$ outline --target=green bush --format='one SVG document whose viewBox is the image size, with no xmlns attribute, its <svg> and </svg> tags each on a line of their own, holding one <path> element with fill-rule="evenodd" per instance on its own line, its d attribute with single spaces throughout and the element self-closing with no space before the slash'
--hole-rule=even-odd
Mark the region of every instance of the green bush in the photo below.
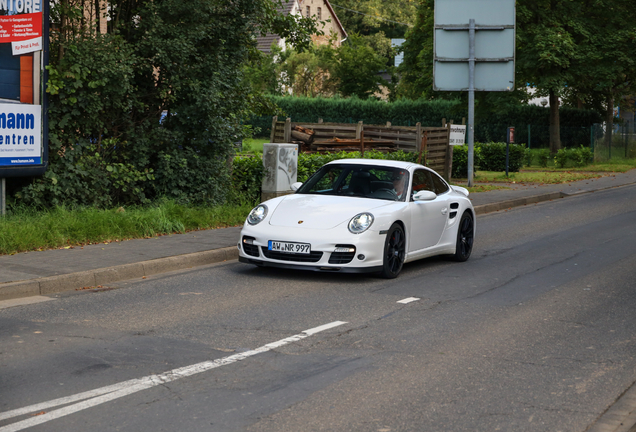
<svg viewBox="0 0 636 432">
<path fill-rule="evenodd" d="M 254 204 L 260 201 L 263 172 L 262 154 L 254 156 L 238 156 L 234 158 L 232 172 L 232 181 L 234 196 L 232 201 L 245 201 Z"/>
<path fill-rule="evenodd" d="M 532 164 L 533 159 L 533 155 L 532 151 L 528 148 L 527 147 L 524 151 L 524 162 L 525 166 L 530 167 Z"/>
<path fill-rule="evenodd" d="M 548 149 L 540 149 L 537 155 L 538 162 L 540 167 L 545 168 L 547 168 L 550 157 L 550 150 Z"/>
<path fill-rule="evenodd" d="M 465 144 L 461 146 L 453 146 L 453 154 L 452 173 L 452 177 L 457 178 L 467 178 L 468 168 L 468 146 Z M 478 167 L 481 163 L 481 148 L 478 146 L 474 146 L 474 167 Z"/>
<path fill-rule="evenodd" d="M 565 168 L 569 161 L 575 167 L 583 167 L 589 164 L 592 157 L 592 153 L 590 148 L 585 147 L 581 146 L 580 148 L 560 149 L 557 153 L 554 158 L 555 164 L 558 168 Z"/>
<path fill-rule="evenodd" d="M 479 166 L 480 169 L 486 171 L 506 171 L 506 143 L 496 142 L 488 143 L 476 143 L 476 147 L 481 148 L 481 156 Z M 521 144 L 509 144 L 509 157 L 508 170 L 511 172 L 518 172 L 523 165 L 526 147 Z"/>
</svg>

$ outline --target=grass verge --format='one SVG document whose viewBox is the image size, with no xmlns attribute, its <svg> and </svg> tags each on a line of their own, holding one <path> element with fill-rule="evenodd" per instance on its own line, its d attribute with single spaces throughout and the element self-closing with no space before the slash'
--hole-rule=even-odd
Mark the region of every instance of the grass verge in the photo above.
<svg viewBox="0 0 636 432">
<path fill-rule="evenodd" d="M 61 207 L 44 210 L 36 210 L 29 208 L 18 209 L 10 212 L 6 217 L 0 219 L 0 254 L 14 254 L 19 252 L 57 248 L 66 248 L 94 243 L 109 242 L 138 238 L 146 238 L 174 233 L 181 233 L 189 231 L 242 225 L 251 206 L 192 207 L 180 205 L 174 202 L 168 201 L 147 207 L 135 207 L 106 210 L 91 208 L 72 209 Z"/>
<path fill-rule="evenodd" d="M 525 171 L 510 173 L 507 178 L 505 173 L 499 172 L 477 171 L 475 177 L 475 182 L 486 183 L 496 183 L 500 182 L 509 183 L 514 182 L 519 183 L 557 184 L 588 179 L 602 177 L 603 173 L 593 172 L 559 171 Z"/>
<path fill-rule="evenodd" d="M 263 143 L 268 143 L 271 141 L 267 138 L 252 138 L 243 140 L 243 151 L 240 153 L 263 153 Z"/>
</svg>

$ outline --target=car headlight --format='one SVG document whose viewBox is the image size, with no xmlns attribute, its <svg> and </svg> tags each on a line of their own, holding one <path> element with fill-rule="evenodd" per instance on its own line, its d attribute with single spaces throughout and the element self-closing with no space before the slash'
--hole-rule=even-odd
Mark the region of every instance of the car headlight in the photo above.
<svg viewBox="0 0 636 432">
<path fill-rule="evenodd" d="M 374 216 L 369 213 L 362 213 L 353 217 L 348 224 L 348 228 L 351 233 L 355 234 L 359 234 L 365 232 L 372 224 L 374 220 Z"/>
<path fill-rule="evenodd" d="M 266 216 L 268 212 L 267 206 L 263 204 L 260 204 L 252 210 L 249 214 L 247 218 L 247 222 L 251 225 L 255 225 L 261 222 Z"/>
</svg>

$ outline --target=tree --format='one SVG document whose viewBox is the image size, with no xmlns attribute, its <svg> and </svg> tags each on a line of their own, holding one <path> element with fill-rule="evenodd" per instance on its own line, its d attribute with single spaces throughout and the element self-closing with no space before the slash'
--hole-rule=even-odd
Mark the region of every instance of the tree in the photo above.
<svg viewBox="0 0 636 432">
<path fill-rule="evenodd" d="M 599 0 L 593 6 L 582 18 L 585 31 L 580 32 L 577 42 L 578 48 L 581 52 L 582 63 L 575 70 L 575 87 L 570 91 L 579 106 L 585 105 L 590 106 L 599 111 L 605 111 L 607 145 L 611 144 L 614 118 L 614 105 L 627 105 L 629 97 L 636 94 L 636 29 L 633 24 L 636 19 L 636 13 L 631 2 L 620 0 L 615 1 Z"/>
<path fill-rule="evenodd" d="M 337 87 L 340 94 L 345 97 L 356 96 L 362 99 L 366 99 L 373 96 L 377 93 L 382 92 L 382 87 L 388 87 L 388 82 L 377 74 L 386 67 L 386 60 L 369 46 L 359 35 L 351 35 L 346 43 L 339 47 L 335 55 L 335 64 L 331 70 L 331 79 L 337 83 Z"/>
<path fill-rule="evenodd" d="M 397 0 L 393 1 L 375 0 L 336 0 L 331 2 L 341 22 L 348 33 L 356 33 L 363 36 L 373 35 L 381 32 L 388 38 L 403 38 L 407 30 L 414 22 L 413 18 L 416 13 L 418 4 L 417 0 Z"/>
<path fill-rule="evenodd" d="M 433 98 L 433 39 L 434 17 L 434 0 L 421 0 L 416 14 L 414 26 L 407 31 L 406 38 L 402 48 L 404 54 L 402 63 L 398 69 L 401 76 L 397 89 L 398 96 L 410 99 L 427 98 Z"/>
<path fill-rule="evenodd" d="M 556 0 L 525 0 L 517 2 L 517 44 L 516 67 L 519 74 L 523 79 L 522 83 L 528 83 L 538 90 L 537 95 L 548 94 L 550 106 L 550 151 L 555 154 L 560 147 L 559 96 L 562 96 L 566 86 L 574 84 L 574 66 L 579 63 L 581 54 L 576 45 L 577 32 L 581 30 L 582 7 L 579 2 Z"/>
<path fill-rule="evenodd" d="M 300 49 L 310 47 L 312 34 L 318 33 L 314 21 L 280 14 L 273 0 L 113 0 L 96 15 L 96 7 L 104 3 L 93 0 L 61 0 L 53 4 L 52 54 L 48 87 L 50 98 L 50 170 L 21 194 L 31 202 L 43 205 L 66 203 L 106 206 L 118 202 L 144 202 L 151 198 L 163 196 L 194 202 L 223 202 L 227 197 L 228 172 L 226 161 L 233 151 L 233 144 L 249 132 L 242 123 L 262 100 L 260 92 L 244 85 L 243 65 L 257 54 L 255 36 L 269 32 L 278 34 Z M 98 31 L 101 22 L 107 22 L 106 35 Z"/>
</svg>

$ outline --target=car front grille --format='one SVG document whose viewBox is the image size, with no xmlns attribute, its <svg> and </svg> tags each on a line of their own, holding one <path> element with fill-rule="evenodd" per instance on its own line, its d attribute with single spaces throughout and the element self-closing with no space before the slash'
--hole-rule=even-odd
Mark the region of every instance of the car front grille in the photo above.
<svg viewBox="0 0 636 432">
<path fill-rule="evenodd" d="M 271 251 L 266 247 L 262 245 L 261 250 L 264 256 L 270 259 L 285 261 L 296 262 L 308 262 L 313 263 L 317 262 L 322 258 L 323 252 L 317 251 L 312 252 L 309 254 L 302 254 L 286 253 L 275 251 Z"/>
<path fill-rule="evenodd" d="M 346 264 L 350 263 L 353 259 L 355 255 L 355 247 L 352 245 L 336 245 L 336 248 L 349 248 L 354 250 L 350 252 L 332 252 L 329 259 L 329 264 Z"/>
<path fill-rule="evenodd" d="M 247 243 L 246 240 L 251 240 L 252 242 L 255 238 L 251 237 L 244 236 L 242 240 L 242 245 L 244 253 L 251 256 L 255 257 L 259 257 L 258 246 L 256 245 Z"/>
</svg>

